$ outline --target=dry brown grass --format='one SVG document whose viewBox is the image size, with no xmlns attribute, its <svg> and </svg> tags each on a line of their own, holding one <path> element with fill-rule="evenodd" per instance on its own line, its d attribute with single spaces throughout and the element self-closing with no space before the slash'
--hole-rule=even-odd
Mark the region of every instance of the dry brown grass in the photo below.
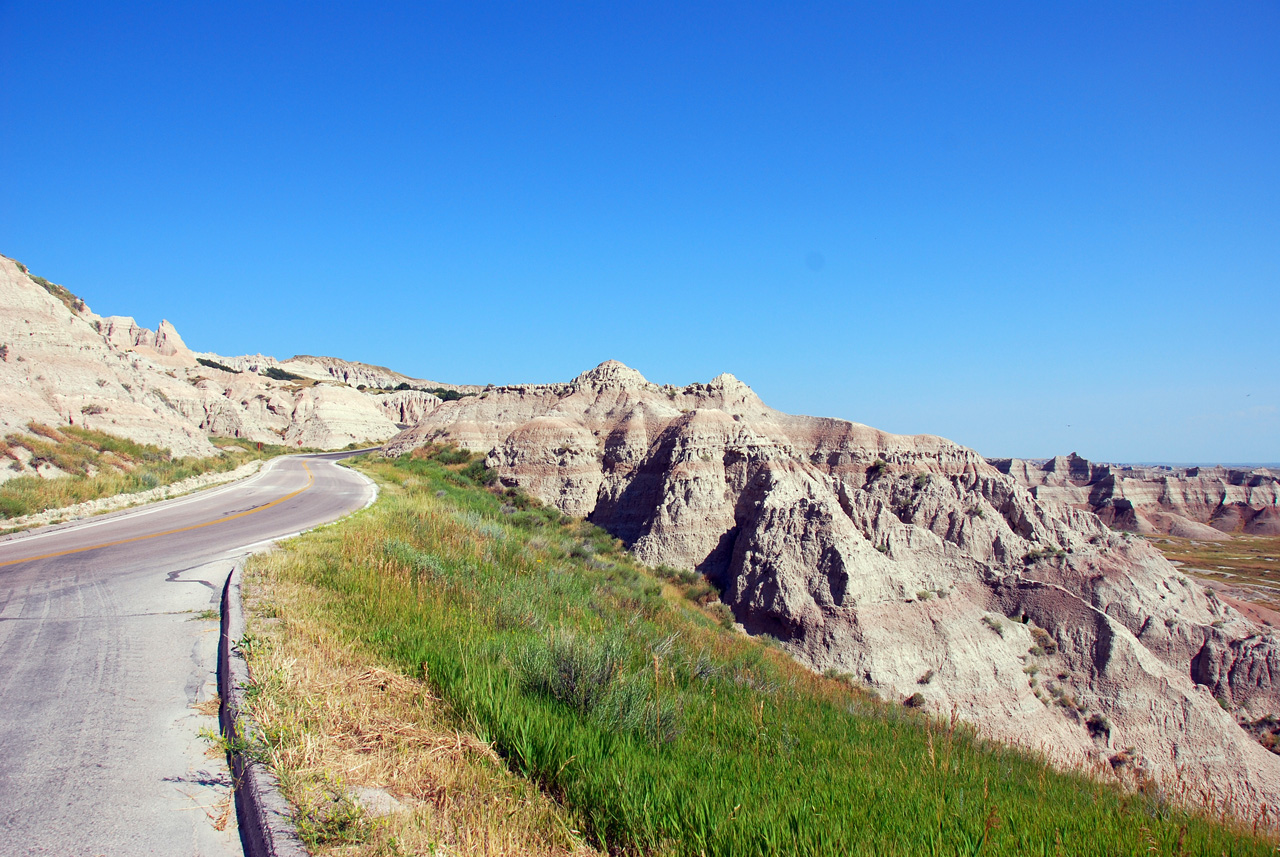
<svg viewBox="0 0 1280 857">
<path fill-rule="evenodd" d="M 423 682 L 383 668 L 356 641 L 345 639 L 312 607 L 323 594 L 275 576 L 272 556 L 255 562 L 247 608 L 250 633 L 259 641 L 251 649 L 250 664 L 258 689 L 252 698 L 252 711 L 268 737 L 267 760 L 311 833 L 314 854 L 375 855 L 428 854 L 487 855 L 556 855 L 589 854 L 566 811 L 530 784 L 509 772 L 489 746 L 456 725 L 456 719 Z M 338 807 L 351 815 L 350 793 L 356 787 L 383 789 L 400 802 L 404 809 L 371 821 L 363 812 L 331 824 L 322 816 Z"/>
<path fill-rule="evenodd" d="M 220 696 L 216 695 L 204 701 L 189 706 L 201 714 L 208 716 L 216 716 L 220 713 L 221 701 Z"/>
<path fill-rule="evenodd" d="M 1228 540 L 1218 541 L 1197 540 L 1157 535 L 1146 538 L 1168 558 L 1178 563 L 1183 571 L 1196 577 L 1226 584 L 1241 589 L 1241 596 L 1273 609 L 1280 609 L 1280 537 L 1237 535 Z"/>
</svg>

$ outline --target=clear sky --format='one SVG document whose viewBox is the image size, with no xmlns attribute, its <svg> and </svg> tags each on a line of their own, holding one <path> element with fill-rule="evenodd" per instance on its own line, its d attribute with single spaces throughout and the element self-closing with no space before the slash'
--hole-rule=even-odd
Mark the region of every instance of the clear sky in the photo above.
<svg viewBox="0 0 1280 857">
<path fill-rule="evenodd" d="M 224 353 L 331 354 L 446 382 L 561 381 L 613 357 L 660 383 L 689 384 L 729 370 L 784 411 L 842 417 L 897 432 L 942 434 L 991 455 L 1079 454 L 1110 461 L 1280 461 L 1280 6 L 1276 3 L 938 3 L 105 3 L 0 1 L 0 251 L 83 296 L 97 312 L 172 321 L 194 349 Z"/>
</svg>

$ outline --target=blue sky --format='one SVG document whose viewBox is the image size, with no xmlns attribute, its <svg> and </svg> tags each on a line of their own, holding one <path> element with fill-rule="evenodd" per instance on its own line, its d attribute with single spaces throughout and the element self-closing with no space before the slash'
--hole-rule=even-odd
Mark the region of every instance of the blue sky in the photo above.
<svg viewBox="0 0 1280 857">
<path fill-rule="evenodd" d="M 1276 3 L 1006 4 L 63 3 L 0 1 L 0 157 L 4 178 L 0 250 L 83 296 L 97 312 L 173 322 L 193 348 L 223 353 L 332 354 L 447 382 L 563 381 L 609 357 L 627 362 L 658 383 L 690 383 L 729 370 L 782 410 L 847 418 L 897 432 L 942 434 L 991 455 L 1044 456 L 1072 451 L 1108 461 L 1280 461 L 1280 7 Z"/>
</svg>

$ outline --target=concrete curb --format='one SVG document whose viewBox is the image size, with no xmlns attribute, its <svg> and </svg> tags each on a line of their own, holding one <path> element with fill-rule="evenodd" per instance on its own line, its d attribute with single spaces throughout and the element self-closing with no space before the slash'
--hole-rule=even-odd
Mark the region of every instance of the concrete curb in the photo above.
<svg viewBox="0 0 1280 857">
<path fill-rule="evenodd" d="M 239 649 L 239 642 L 244 636 L 245 626 L 241 597 L 241 567 L 238 563 L 229 576 L 223 592 L 221 608 L 221 632 L 218 661 L 218 684 L 222 702 L 219 715 L 221 730 L 231 748 L 228 753 L 234 785 L 236 810 L 242 844 L 246 857 L 307 857 L 308 853 L 300 841 L 292 820 L 293 808 L 280 793 L 276 779 L 265 767 L 235 748 L 253 744 L 257 726 L 244 711 L 243 691 L 251 682 L 247 664 Z"/>
</svg>

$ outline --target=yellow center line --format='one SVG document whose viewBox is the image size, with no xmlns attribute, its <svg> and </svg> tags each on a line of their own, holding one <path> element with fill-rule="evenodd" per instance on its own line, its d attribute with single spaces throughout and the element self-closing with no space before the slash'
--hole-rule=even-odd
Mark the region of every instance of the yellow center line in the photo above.
<svg viewBox="0 0 1280 857">
<path fill-rule="evenodd" d="M 181 533 L 216 525 L 268 510 L 293 498 L 310 489 L 314 481 L 314 476 L 304 460 L 302 465 L 308 476 L 307 484 L 300 489 L 261 506 L 211 521 L 150 534 L 101 543 L 95 545 L 0 562 L 0 567 L 16 564 L 64 556 Z"/>
</svg>

